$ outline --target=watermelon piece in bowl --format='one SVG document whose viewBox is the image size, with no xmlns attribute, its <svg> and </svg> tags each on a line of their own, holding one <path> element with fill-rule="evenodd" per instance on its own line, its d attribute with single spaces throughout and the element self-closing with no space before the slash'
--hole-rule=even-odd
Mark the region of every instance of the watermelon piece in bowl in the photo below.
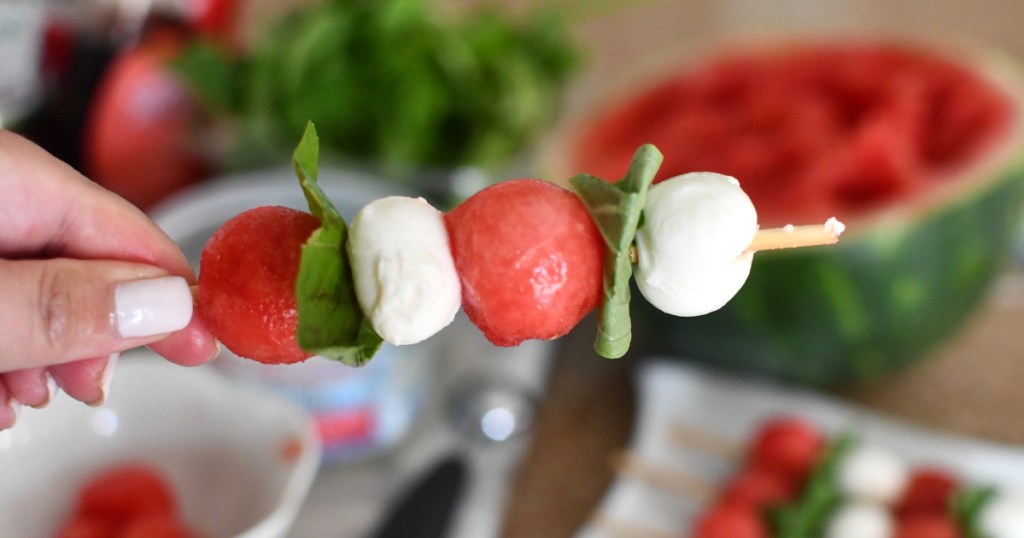
<svg viewBox="0 0 1024 538">
<path fill-rule="evenodd" d="M 656 181 L 690 171 L 713 171 L 736 176 L 755 204 L 761 227 L 816 223 L 835 216 L 848 225 L 839 245 L 758 253 L 748 283 L 724 309 L 700 318 L 677 318 L 660 313 L 639 299 L 634 302 L 636 352 L 669 353 L 732 369 L 758 373 L 814 385 L 835 385 L 878 377 L 920 359 L 955 333 L 980 303 L 1006 259 L 1024 199 L 1024 120 L 1024 86 L 1018 65 L 994 52 L 893 41 L 821 41 L 738 47 L 700 62 L 673 65 L 656 81 L 594 108 L 564 133 L 555 172 L 559 178 L 572 170 L 614 180 L 623 174 L 633 147 L 653 142 L 666 156 Z"/>
</svg>

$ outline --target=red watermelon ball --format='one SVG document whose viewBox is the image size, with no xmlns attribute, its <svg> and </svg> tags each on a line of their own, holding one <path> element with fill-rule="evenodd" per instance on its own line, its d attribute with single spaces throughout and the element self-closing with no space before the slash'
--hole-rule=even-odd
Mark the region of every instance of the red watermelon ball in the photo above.
<svg viewBox="0 0 1024 538">
<path fill-rule="evenodd" d="M 312 355 L 298 345 L 296 335 L 298 316 L 295 289 L 301 255 L 301 247 L 320 224 L 313 215 L 285 207 L 269 206 L 248 210 L 229 220 L 213 234 L 201 254 L 199 281 L 199 312 L 222 344 L 238 356 L 269 364 L 285 364 L 303 361 Z"/>
<path fill-rule="evenodd" d="M 586 315 L 599 305 L 602 297 L 602 269 L 605 253 L 605 246 L 601 235 L 581 201 L 571 192 L 548 182 L 534 179 L 515 179 L 494 184 L 473 195 L 445 215 L 452 253 L 462 286 L 463 307 L 469 318 L 494 345 L 514 346 L 528 339 L 552 339 L 565 335 Z"/>
</svg>

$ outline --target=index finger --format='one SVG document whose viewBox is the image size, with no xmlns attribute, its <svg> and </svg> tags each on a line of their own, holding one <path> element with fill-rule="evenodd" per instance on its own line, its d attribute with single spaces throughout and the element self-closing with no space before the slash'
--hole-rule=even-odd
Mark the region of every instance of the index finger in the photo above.
<svg viewBox="0 0 1024 538">
<path fill-rule="evenodd" d="M 33 143 L 10 131 L 0 131 L 0 192 L 4 193 L 0 201 L 0 256 L 14 257 L 61 256 L 82 259 L 104 259 L 139 262 L 157 266 L 195 282 L 195 276 L 186 258 L 174 242 L 140 210 L 128 202 L 87 179 L 65 163 L 55 158 Z"/>
<path fill-rule="evenodd" d="M 157 266 L 194 284 L 196 277 L 186 257 L 172 240 L 140 210 L 122 198 L 90 181 L 65 163 L 55 158 L 35 144 L 12 132 L 0 130 L 0 221 L 0 257 L 25 258 L 48 257 L 128 261 Z M 199 364 L 210 360 L 218 354 L 218 345 L 199 317 L 195 314 L 187 327 L 150 346 L 156 352 L 174 362 L 185 365 Z"/>
</svg>

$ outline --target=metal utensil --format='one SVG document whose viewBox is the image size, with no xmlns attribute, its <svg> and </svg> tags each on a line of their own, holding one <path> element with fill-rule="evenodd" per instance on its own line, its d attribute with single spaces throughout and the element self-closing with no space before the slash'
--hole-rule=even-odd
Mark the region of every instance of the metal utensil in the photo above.
<svg viewBox="0 0 1024 538">
<path fill-rule="evenodd" d="M 422 475 L 406 490 L 400 494 L 384 517 L 382 525 L 368 536 L 374 538 L 441 538 L 447 535 L 453 514 L 463 491 L 467 473 L 467 467 L 463 458 L 453 454 L 443 459 Z"/>
</svg>

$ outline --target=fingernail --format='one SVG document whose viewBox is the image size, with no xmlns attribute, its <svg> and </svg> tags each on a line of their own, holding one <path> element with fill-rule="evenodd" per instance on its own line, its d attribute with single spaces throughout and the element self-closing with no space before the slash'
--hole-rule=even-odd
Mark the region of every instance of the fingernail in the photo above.
<svg viewBox="0 0 1024 538">
<path fill-rule="evenodd" d="M 47 404 L 51 401 L 57 396 L 59 389 L 59 385 L 55 377 L 48 371 L 46 371 L 48 395 Z"/>
<path fill-rule="evenodd" d="M 21 402 L 9 395 L 7 397 L 6 406 L 10 409 L 11 415 L 11 419 L 8 428 L 12 427 L 16 424 L 17 420 L 21 407 Z"/>
<path fill-rule="evenodd" d="M 42 409 L 49 405 L 49 404 L 56 396 L 59 390 L 59 386 L 56 380 L 48 370 L 44 370 L 43 375 L 45 379 L 47 390 L 47 396 L 45 400 L 37 405 L 31 406 L 36 409 Z"/>
<path fill-rule="evenodd" d="M 117 365 L 119 361 L 120 354 L 115 352 L 109 355 L 99 380 L 100 395 L 99 399 L 88 403 L 91 406 L 100 406 L 104 404 L 109 397 L 112 384 Z"/>
<path fill-rule="evenodd" d="M 118 332 L 123 338 L 148 336 L 172 332 L 183 328 L 190 322 L 193 311 L 192 294 L 185 279 L 177 276 L 169 276 L 150 279 L 126 282 L 118 285 L 115 290 L 115 307 Z"/>
</svg>

